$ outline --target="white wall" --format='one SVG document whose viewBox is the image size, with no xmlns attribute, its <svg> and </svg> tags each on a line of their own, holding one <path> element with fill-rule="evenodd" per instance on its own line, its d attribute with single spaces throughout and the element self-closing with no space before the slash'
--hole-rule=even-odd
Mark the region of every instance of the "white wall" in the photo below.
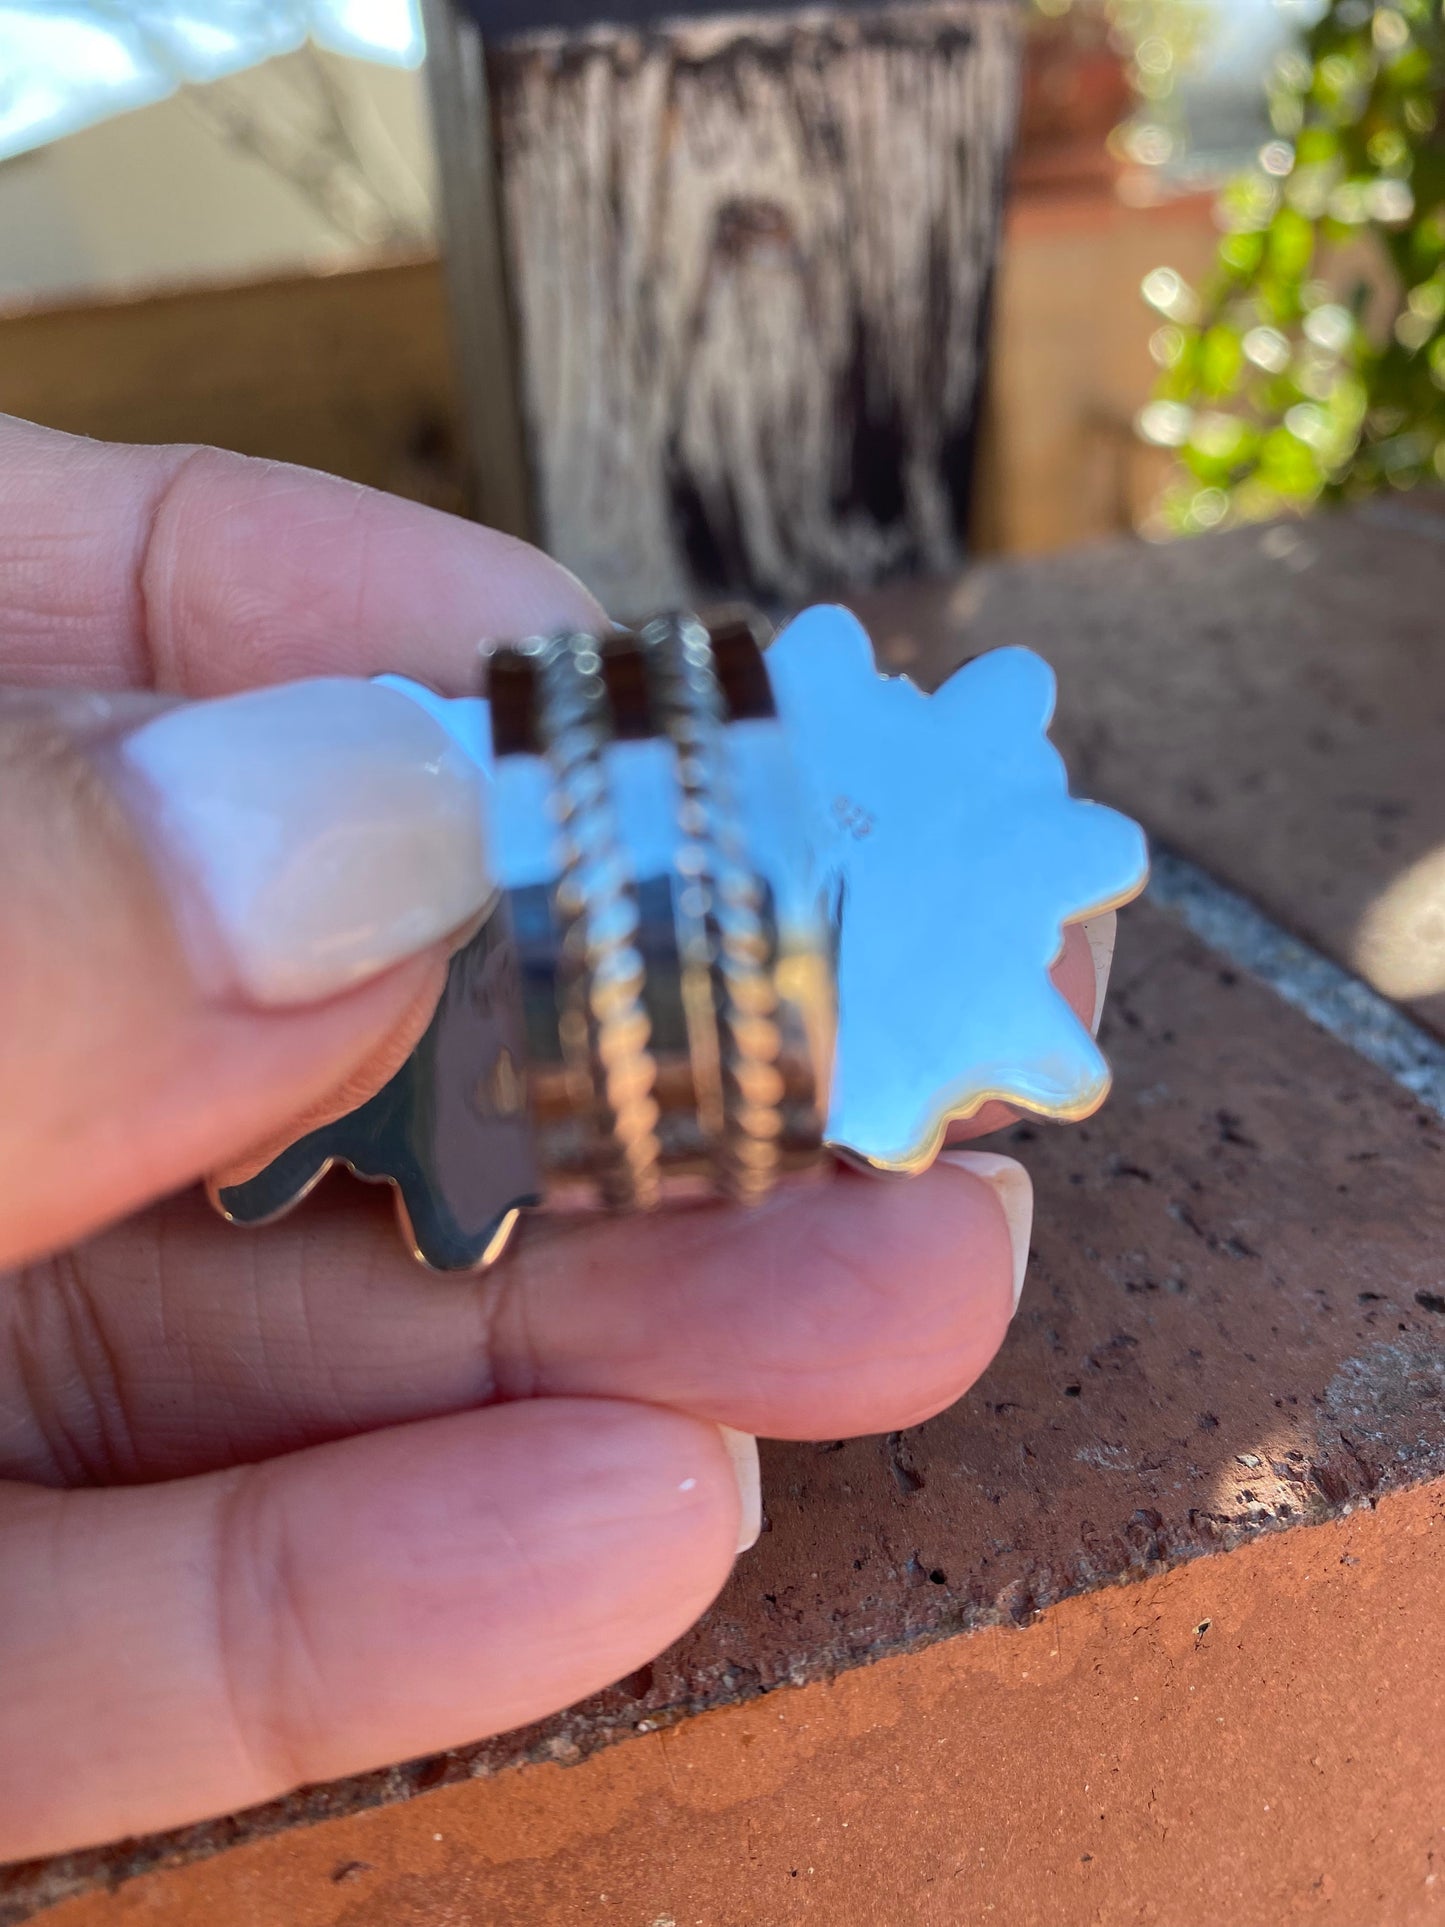
<svg viewBox="0 0 1445 1927">
<path fill-rule="evenodd" d="M 201 280 L 225 280 L 354 263 L 377 251 L 357 234 L 356 210 L 385 205 L 390 215 L 386 247 L 424 246 L 433 236 L 431 151 L 421 72 L 322 53 L 318 57 L 342 93 L 368 187 L 353 178 L 338 219 L 317 206 L 275 167 L 236 149 L 180 96 L 121 115 L 0 164 L 0 306 Z M 289 56 L 198 92 L 267 124 L 276 143 L 316 150 L 309 133 L 317 116 L 304 91 L 309 75 Z"/>
</svg>

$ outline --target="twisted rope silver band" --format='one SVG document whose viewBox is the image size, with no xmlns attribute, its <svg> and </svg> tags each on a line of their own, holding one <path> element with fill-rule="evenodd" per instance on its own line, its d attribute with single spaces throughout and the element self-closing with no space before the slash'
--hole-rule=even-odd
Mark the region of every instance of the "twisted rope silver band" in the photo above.
<svg viewBox="0 0 1445 1927">
<path fill-rule="evenodd" d="M 642 996 L 646 968 L 638 944 L 640 910 L 610 794 L 603 755 L 612 730 L 597 642 L 583 633 L 549 639 L 539 651 L 538 733 L 553 772 L 564 858 L 554 897 L 563 935 L 559 988 L 559 1033 L 577 1108 L 589 1121 L 599 1188 L 605 1203 L 652 1209 L 661 1197 L 656 1062 L 650 1049 L 651 1027 Z"/>
<path fill-rule="evenodd" d="M 775 984 L 776 938 L 766 913 L 763 888 L 743 852 L 724 743 L 726 714 L 708 631 L 695 616 L 658 618 L 642 631 L 652 696 L 659 720 L 675 747 L 680 791 L 677 918 L 683 993 L 699 1118 L 720 1191 L 743 1202 L 756 1201 L 770 1189 L 778 1176 L 784 1085 L 778 1062 L 782 1047 Z"/>
</svg>

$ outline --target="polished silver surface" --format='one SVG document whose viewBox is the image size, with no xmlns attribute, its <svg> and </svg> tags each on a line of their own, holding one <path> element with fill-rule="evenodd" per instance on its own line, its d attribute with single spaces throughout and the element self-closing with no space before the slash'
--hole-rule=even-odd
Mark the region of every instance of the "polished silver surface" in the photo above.
<svg viewBox="0 0 1445 1927">
<path fill-rule="evenodd" d="M 652 1209 L 661 1196 L 657 1057 L 646 999 L 647 969 L 643 952 L 643 910 L 630 848 L 616 807 L 607 761 L 614 726 L 598 643 L 588 635 L 570 634 L 549 641 L 536 652 L 536 734 L 551 776 L 551 812 L 556 822 L 556 871 L 549 890 L 557 943 L 552 961 L 557 1025 L 571 1110 L 586 1132 L 582 1156 L 604 1202 L 615 1208 Z"/>
<path fill-rule="evenodd" d="M 660 617 L 643 630 L 651 694 L 658 718 L 676 754 L 680 840 L 674 862 L 679 885 L 674 902 L 679 978 L 699 1126 L 723 1192 L 744 1203 L 763 1197 L 779 1176 L 786 1132 L 782 1004 L 776 973 L 781 942 L 765 871 L 779 867 L 762 852 L 776 842 L 776 811 L 754 841 L 758 856 L 750 858 L 737 815 L 728 734 L 728 708 L 714 665 L 711 637 L 697 617 Z M 820 921 L 814 945 L 824 940 Z"/>
<path fill-rule="evenodd" d="M 410 1061 L 367 1105 L 311 1134 L 243 1182 L 213 1188 L 218 1207 L 236 1223 L 263 1223 L 302 1198 L 333 1162 L 394 1183 L 414 1251 L 439 1269 L 471 1268 L 498 1256 L 521 1211 L 536 1205 L 649 1209 L 666 1200 L 717 1195 L 753 1202 L 783 1178 L 820 1166 L 834 1036 L 832 935 L 804 831 L 805 816 L 755 637 L 736 622 L 711 631 L 694 618 L 665 618 L 638 635 L 550 637 L 497 653 L 489 667 L 489 698 L 451 702 L 388 677 L 437 714 L 489 773 L 499 907 L 453 961 L 439 1011 Z"/>
<path fill-rule="evenodd" d="M 1108 1092 L 1109 1067 L 1050 977 L 1068 925 L 1128 901 L 1144 885 L 1148 858 L 1140 829 L 1115 811 L 1070 797 L 1062 761 L 1046 739 L 1055 686 L 1048 666 L 1024 649 L 1001 649 L 965 665 L 934 696 L 877 671 L 867 634 L 845 609 L 821 607 L 797 617 L 763 656 L 747 624 L 668 615 L 635 632 L 541 638 L 491 655 L 487 697 L 451 701 L 388 677 L 435 713 L 489 775 L 499 903 L 452 964 L 438 1012 L 410 1061 L 368 1104 L 309 1135 L 244 1182 L 216 1189 L 217 1205 L 236 1222 L 259 1223 L 296 1203 L 334 1161 L 394 1184 L 414 1250 L 440 1269 L 472 1268 L 497 1257 L 522 1211 L 539 1206 L 651 1209 L 668 1200 L 714 1195 L 755 1202 L 785 1177 L 819 1167 L 826 1148 L 876 1173 L 917 1173 L 935 1157 L 949 1125 L 993 1099 L 1057 1120 L 1087 1116 Z"/>
<path fill-rule="evenodd" d="M 806 611 L 784 630 L 767 653 L 770 680 L 805 797 L 817 880 L 836 907 L 838 1040 L 827 1140 L 850 1159 L 880 1172 L 917 1173 L 935 1157 L 950 1121 L 969 1117 L 991 1098 L 1060 1121 L 1088 1116 L 1108 1094 L 1109 1070 L 1093 1039 L 1049 978 L 1067 926 L 1132 899 L 1147 880 L 1147 848 L 1139 826 L 1113 810 L 1070 797 L 1063 762 L 1046 737 L 1056 688 L 1050 667 L 1025 648 L 1001 648 L 964 665 L 932 696 L 904 678 L 879 675 L 867 633 L 846 609 L 824 606 Z"/>
</svg>

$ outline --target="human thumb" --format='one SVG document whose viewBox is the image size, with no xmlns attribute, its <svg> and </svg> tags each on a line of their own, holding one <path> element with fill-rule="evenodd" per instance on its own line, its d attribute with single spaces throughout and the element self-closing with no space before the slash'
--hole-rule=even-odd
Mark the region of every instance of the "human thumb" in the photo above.
<svg viewBox="0 0 1445 1927">
<path fill-rule="evenodd" d="M 331 678 L 280 685 L 204 703 L 20 693 L 0 698 L 0 1265 L 39 1255 L 225 1162 L 324 1100 L 400 1032 L 415 1036 L 441 985 L 449 939 L 489 898 L 483 777 L 437 722 L 400 692 L 367 681 Z"/>
</svg>

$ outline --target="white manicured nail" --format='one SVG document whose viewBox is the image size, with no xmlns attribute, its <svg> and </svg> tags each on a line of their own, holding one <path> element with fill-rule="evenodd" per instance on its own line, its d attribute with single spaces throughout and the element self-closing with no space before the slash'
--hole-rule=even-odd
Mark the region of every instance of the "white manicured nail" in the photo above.
<svg viewBox="0 0 1445 1927">
<path fill-rule="evenodd" d="M 1018 1309 L 1029 1256 L 1033 1211 L 1033 1186 L 1027 1170 L 1014 1159 L 994 1153 L 970 1150 L 948 1150 L 941 1154 L 939 1161 L 967 1171 L 990 1187 L 998 1198 L 1007 1226 L 1012 1250 L 1013 1272 L 1013 1309 Z"/>
<path fill-rule="evenodd" d="M 761 1532 L 762 1518 L 760 1463 L 756 1438 L 752 1435 L 721 1424 L 719 1429 L 732 1466 L 740 1497 L 740 1516 L 737 1552 L 744 1552 L 755 1544 Z"/>
<path fill-rule="evenodd" d="M 183 922 L 204 923 L 224 947 L 241 990 L 263 1006 L 306 1003 L 340 992 L 442 939 L 472 917 L 491 895 L 485 839 L 485 777 L 443 726 L 405 694 L 361 679 L 331 678 L 285 684 L 168 710 L 127 737 L 119 750 L 133 796 L 183 896 Z"/>
<path fill-rule="evenodd" d="M 1082 927 L 1090 948 L 1095 971 L 1095 1003 L 1091 1023 L 1092 1032 L 1097 1035 L 1103 1011 L 1117 936 L 1117 912 L 1110 911 L 1084 921 Z"/>
</svg>

